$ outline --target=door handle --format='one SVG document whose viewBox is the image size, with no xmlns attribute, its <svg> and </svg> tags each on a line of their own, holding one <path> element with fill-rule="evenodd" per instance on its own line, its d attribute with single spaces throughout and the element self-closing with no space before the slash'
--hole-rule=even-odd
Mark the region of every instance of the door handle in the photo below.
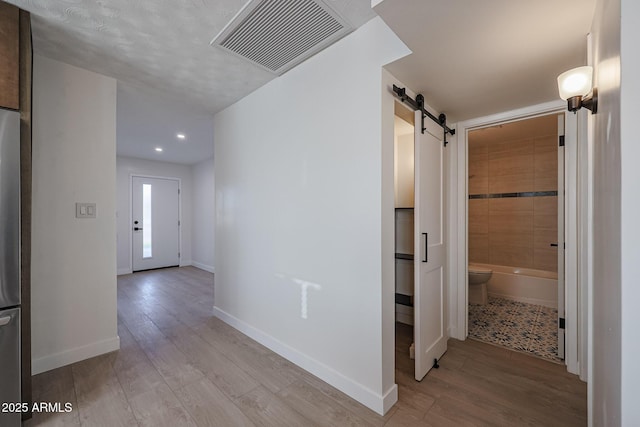
<svg viewBox="0 0 640 427">
<path fill-rule="evenodd" d="M 11 320 L 11 316 L 6 316 L 1 318 L 0 319 L 0 326 L 3 326 L 8 324 Z"/>
<path fill-rule="evenodd" d="M 425 236 L 425 258 L 421 261 L 424 262 L 428 262 L 428 233 L 423 233 L 421 234 Z"/>
<path fill-rule="evenodd" d="M 134 227 L 134 231 L 140 231 L 144 229 L 141 227 Z"/>
<path fill-rule="evenodd" d="M 553 247 L 558 247 L 558 243 L 551 243 L 550 246 Z"/>
</svg>

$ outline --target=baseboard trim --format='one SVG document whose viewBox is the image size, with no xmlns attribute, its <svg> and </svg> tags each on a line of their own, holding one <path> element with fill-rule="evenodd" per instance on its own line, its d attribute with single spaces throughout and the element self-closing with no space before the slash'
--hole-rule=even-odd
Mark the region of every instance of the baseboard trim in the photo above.
<svg viewBox="0 0 640 427">
<path fill-rule="evenodd" d="M 448 329 L 448 333 L 449 333 L 448 337 L 451 338 L 460 339 L 457 334 L 458 334 L 458 328 L 456 327 L 450 326 Z"/>
<path fill-rule="evenodd" d="M 121 275 L 132 274 L 132 269 L 130 268 L 122 268 L 117 270 L 117 275 Z"/>
<path fill-rule="evenodd" d="M 119 350 L 120 346 L 120 342 L 119 335 L 115 337 L 86 345 L 32 360 L 32 375 L 34 375 L 64 366 L 100 355 L 114 351 Z"/>
<path fill-rule="evenodd" d="M 320 362 L 302 353 L 258 329 L 214 306 L 214 315 L 223 321 L 271 350 L 331 385 L 381 415 L 394 405 L 397 400 L 397 385 L 392 386 L 384 395 L 380 395 Z"/>
<path fill-rule="evenodd" d="M 213 273 L 215 273 L 214 271 L 214 267 L 206 264 L 201 263 L 196 261 L 192 261 L 192 265 L 200 269 Z"/>
<path fill-rule="evenodd" d="M 397 384 L 393 384 L 393 386 L 383 395 L 382 402 L 383 410 L 381 415 L 385 414 L 398 401 L 398 388 Z"/>
</svg>

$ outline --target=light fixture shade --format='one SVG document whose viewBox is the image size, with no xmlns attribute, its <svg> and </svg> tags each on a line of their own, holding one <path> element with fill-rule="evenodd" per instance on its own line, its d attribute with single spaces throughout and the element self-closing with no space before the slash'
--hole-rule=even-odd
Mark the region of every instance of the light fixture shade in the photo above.
<svg viewBox="0 0 640 427">
<path fill-rule="evenodd" d="M 567 100 L 570 98 L 577 96 L 584 96 L 588 95 L 592 88 L 592 82 L 593 68 L 590 66 L 582 66 L 567 71 L 558 76 L 558 86 L 560 98 Z"/>
</svg>

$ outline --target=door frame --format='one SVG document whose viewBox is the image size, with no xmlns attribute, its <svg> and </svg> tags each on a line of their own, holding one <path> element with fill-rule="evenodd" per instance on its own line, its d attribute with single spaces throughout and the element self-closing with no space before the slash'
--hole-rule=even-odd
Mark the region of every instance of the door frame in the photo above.
<svg viewBox="0 0 640 427">
<path fill-rule="evenodd" d="M 129 244 L 129 253 L 130 271 L 133 272 L 133 235 L 132 231 L 133 215 L 133 177 L 144 178 L 161 179 L 177 181 L 179 193 L 178 196 L 178 212 L 179 228 L 178 232 L 179 246 L 179 266 L 183 266 L 182 262 L 183 258 L 182 237 L 182 182 L 180 178 L 176 177 L 159 176 L 136 173 L 129 173 L 129 181 L 128 190 L 129 194 L 128 231 L 127 236 Z"/>
<path fill-rule="evenodd" d="M 559 100 L 465 121 L 457 123 L 458 141 L 451 159 L 451 186 L 450 190 L 454 196 L 450 208 L 450 215 L 457 220 L 457 239 L 450 240 L 449 259 L 453 261 L 451 267 L 458 279 L 450 285 L 456 289 L 456 297 L 451 310 L 455 315 L 452 322 L 456 327 L 451 327 L 450 336 L 464 341 L 468 334 L 468 211 L 467 207 L 468 191 L 468 161 L 467 157 L 468 132 L 477 128 L 549 114 L 566 112 L 566 103 Z M 576 374 L 582 374 L 586 372 L 585 366 L 588 362 L 587 346 L 581 345 L 589 336 L 587 325 L 580 313 L 588 309 L 577 296 L 587 294 L 591 273 L 589 269 L 588 277 L 577 277 L 578 270 L 577 261 L 581 254 L 577 234 L 565 231 L 566 239 L 565 270 L 576 272 L 566 273 L 565 285 L 568 304 L 566 308 L 567 329 L 565 331 L 567 346 L 565 356 L 565 363 L 569 372 Z M 578 196 L 578 154 L 587 148 L 587 134 L 579 131 L 573 137 L 575 142 L 571 144 L 568 140 L 565 149 L 565 200 L 575 200 Z M 575 204 L 575 209 L 565 210 L 565 223 L 581 224 L 580 219 L 584 217 L 583 206 Z M 582 368 L 579 361 L 584 361 Z M 591 317 L 589 312 L 586 317 Z"/>
</svg>

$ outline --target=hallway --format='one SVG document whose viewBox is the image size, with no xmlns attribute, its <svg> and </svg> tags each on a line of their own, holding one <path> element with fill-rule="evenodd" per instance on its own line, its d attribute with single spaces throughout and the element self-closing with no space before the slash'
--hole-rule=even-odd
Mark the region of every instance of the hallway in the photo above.
<svg viewBox="0 0 640 427">
<path fill-rule="evenodd" d="M 396 381 L 399 386 L 400 402 L 383 418 L 210 315 L 213 304 L 213 275 L 193 267 L 183 267 L 142 272 L 118 277 L 118 323 L 121 351 L 100 356 L 38 375 L 34 377 L 34 402 L 71 402 L 74 410 L 68 413 L 37 414 L 25 425 L 114 426 L 122 425 L 177 426 L 264 426 L 363 425 L 384 426 L 497 425 L 586 425 L 586 385 L 562 370 L 561 366 L 473 341 L 449 341 L 449 350 L 442 359 L 440 369 L 432 371 L 422 383 L 415 382 L 411 374 L 413 367 L 406 350 L 411 339 L 408 329 L 398 325 L 398 339 Z"/>
</svg>

